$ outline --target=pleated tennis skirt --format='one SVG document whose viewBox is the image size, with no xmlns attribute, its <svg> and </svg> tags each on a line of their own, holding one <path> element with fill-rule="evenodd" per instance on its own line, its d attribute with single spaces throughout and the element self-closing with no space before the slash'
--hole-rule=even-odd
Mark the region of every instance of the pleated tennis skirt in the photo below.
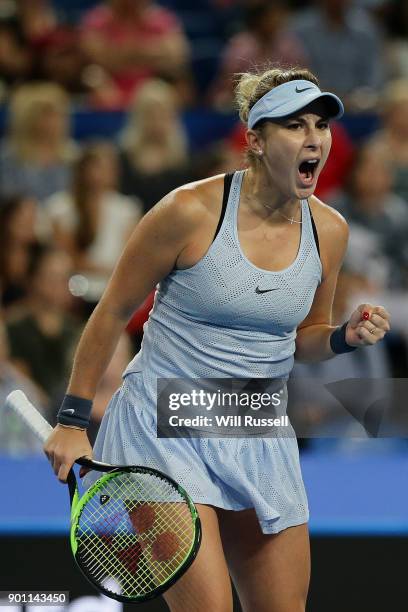
<svg viewBox="0 0 408 612">
<path fill-rule="evenodd" d="M 266 534 L 278 533 L 284 529 L 307 522 L 309 517 L 307 499 L 301 474 L 297 442 L 295 437 L 263 438 L 212 437 L 208 438 L 156 438 L 156 407 L 151 405 L 144 387 L 142 373 L 132 373 L 126 375 L 121 386 L 111 399 L 101 424 L 94 447 L 94 459 L 114 464 L 146 466 L 157 469 L 172 477 L 186 490 L 194 502 L 236 511 L 254 507 L 262 531 Z M 101 474 L 91 471 L 84 479 L 84 487 L 90 486 Z"/>
</svg>

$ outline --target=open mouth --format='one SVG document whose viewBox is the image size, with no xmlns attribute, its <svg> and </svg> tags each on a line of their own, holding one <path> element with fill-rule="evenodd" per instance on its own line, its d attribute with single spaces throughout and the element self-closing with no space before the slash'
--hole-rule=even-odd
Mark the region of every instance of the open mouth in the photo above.
<svg viewBox="0 0 408 612">
<path fill-rule="evenodd" d="M 305 185 L 309 185 L 313 184 L 315 172 L 319 163 L 319 159 L 312 159 L 310 160 L 306 160 L 300 163 L 298 172 L 302 182 Z"/>
</svg>

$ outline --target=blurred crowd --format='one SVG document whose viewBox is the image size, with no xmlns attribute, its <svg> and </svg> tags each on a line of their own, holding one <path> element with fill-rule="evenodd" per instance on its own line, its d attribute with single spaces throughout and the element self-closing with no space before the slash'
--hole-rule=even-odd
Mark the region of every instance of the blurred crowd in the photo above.
<svg viewBox="0 0 408 612">
<path fill-rule="evenodd" d="M 185 182 L 244 167 L 245 137 L 233 107 L 234 74 L 270 64 L 307 66 L 317 74 L 322 88 L 335 92 L 345 100 L 346 116 L 332 125 L 333 148 L 315 194 L 344 214 L 350 225 L 350 243 L 334 302 L 334 323 L 341 323 L 360 301 L 383 304 L 392 314 L 393 329 L 386 341 L 365 353 L 357 352 L 317 366 L 295 366 L 294 378 L 314 378 L 327 382 L 355 377 L 382 380 L 407 377 L 408 369 L 408 165 L 408 1 L 399 0 L 198 0 L 192 5 L 184 0 L 0 0 L 0 406 L 10 389 L 22 388 L 52 423 L 66 387 L 74 348 L 83 326 L 102 293 L 125 242 L 140 218 L 166 193 Z M 95 399 L 92 432 L 96 430 L 109 397 L 120 384 L 121 372 L 142 339 L 142 326 L 151 305 L 151 295 L 131 320 Z M 0 420 L 0 450 L 18 453 L 38 445 L 11 414 Z M 308 401 L 308 411 L 319 432 L 326 432 L 331 410 L 321 411 L 318 392 Z M 75 129 L 82 120 L 86 130 Z"/>
</svg>

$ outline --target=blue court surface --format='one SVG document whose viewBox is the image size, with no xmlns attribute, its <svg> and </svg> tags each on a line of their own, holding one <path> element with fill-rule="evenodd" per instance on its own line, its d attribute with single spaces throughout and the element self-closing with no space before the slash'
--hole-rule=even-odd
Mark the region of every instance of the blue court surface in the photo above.
<svg viewBox="0 0 408 612">
<path fill-rule="evenodd" d="M 308 494 L 311 514 L 310 527 L 312 535 L 408 535 L 408 452 L 403 444 L 400 449 L 384 450 L 381 445 L 368 450 L 356 450 L 343 453 L 329 449 L 303 453 L 301 458 L 304 480 Z M 40 455 L 21 458 L 0 457 L 0 471 L 2 490 L 2 501 L 0 505 L 0 534 L 66 534 L 69 518 L 68 489 L 56 480 L 45 458 Z"/>
</svg>

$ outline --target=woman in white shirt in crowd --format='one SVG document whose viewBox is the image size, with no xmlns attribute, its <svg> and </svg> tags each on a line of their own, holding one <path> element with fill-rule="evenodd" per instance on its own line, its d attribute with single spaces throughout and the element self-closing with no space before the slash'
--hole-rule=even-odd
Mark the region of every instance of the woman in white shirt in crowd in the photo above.
<svg viewBox="0 0 408 612">
<path fill-rule="evenodd" d="M 142 215 L 142 205 L 140 201 L 123 195 L 117 191 L 117 154 L 113 146 L 103 141 L 85 147 L 73 169 L 73 178 L 70 190 L 54 194 L 47 202 L 47 210 L 55 241 L 61 247 L 69 252 L 74 259 L 76 271 L 85 277 L 85 287 L 83 291 L 92 302 L 98 299 L 129 236 Z"/>
</svg>

